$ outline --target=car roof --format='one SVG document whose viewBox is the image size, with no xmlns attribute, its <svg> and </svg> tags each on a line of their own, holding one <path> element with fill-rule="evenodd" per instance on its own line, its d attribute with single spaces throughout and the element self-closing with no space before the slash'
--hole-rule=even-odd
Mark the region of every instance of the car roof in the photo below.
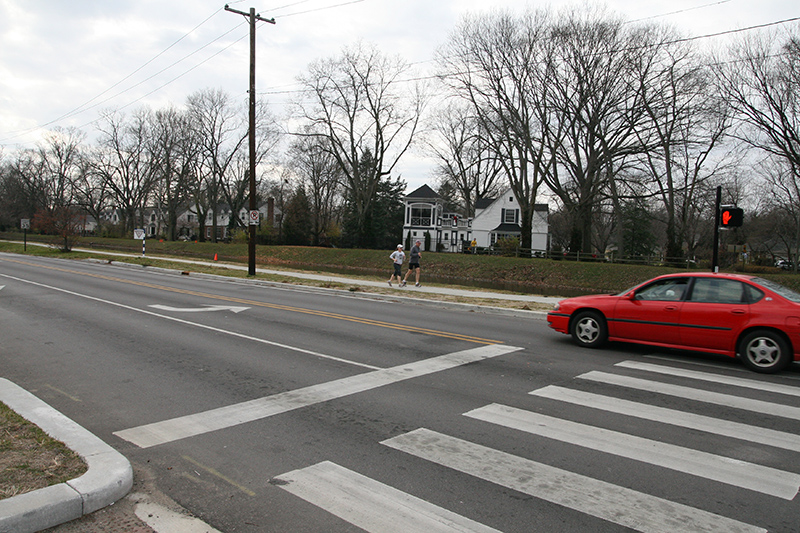
<svg viewBox="0 0 800 533">
<path fill-rule="evenodd" d="M 686 272 L 684 273 L 673 273 L 661 275 L 653 279 L 676 277 L 693 277 L 697 278 L 702 277 L 715 277 L 731 279 L 747 280 L 751 280 L 755 278 L 755 276 L 746 274 L 730 273 L 697 272 Z"/>
</svg>

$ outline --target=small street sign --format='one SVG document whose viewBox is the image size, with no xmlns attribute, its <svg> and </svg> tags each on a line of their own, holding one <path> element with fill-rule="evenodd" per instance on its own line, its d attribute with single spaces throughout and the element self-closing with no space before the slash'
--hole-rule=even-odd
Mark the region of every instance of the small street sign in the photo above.
<svg viewBox="0 0 800 533">
<path fill-rule="evenodd" d="M 260 221 L 260 212 L 257 210 L 253 210 L 249 211 L 249 225 L 254 226 L 258 226 Z"/>
<path fill-rule="evenodd" d="M 21 219 L 20 224 L 21 229 L 25 230 L 30 229 L 30 219 Z"/>
</svg>

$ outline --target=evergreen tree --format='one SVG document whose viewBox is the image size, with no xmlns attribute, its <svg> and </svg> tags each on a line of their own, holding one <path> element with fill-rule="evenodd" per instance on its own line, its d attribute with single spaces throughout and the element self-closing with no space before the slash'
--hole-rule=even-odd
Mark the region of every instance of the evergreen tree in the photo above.
<svg viewBox="0 0 800 533">
<path fill-rule="evenodd" d="M 299 186 L 287 204 L 285 216 L 283 223 L 283 234 L 285 244 L 294 245 L 310 245 L 312 233 L 312 219 L 310 202 L 303 186 Z"/>
<path fill-rule="evenodd" d="M 655 249 L 655 238 L 652 232 L 651 225 L 652 217 L 650 213 L 644 206 L 637 202 L 630 202 L 623 206 L 621 215 L 623 247 L 626 255 L 638 257 L 653 255 Z"/>
<path fill-rule="evenodd" d="M 402 238 L 402 229 L 404 218 L 404 205 L 402 199 L 406 184 L 399 179 L 394 181 L 387 177 L 378 181 L 369 207 L 362 217 L 357 206 L 356 196 L 360 193 L 347 188 L 343 224 L 342 246 L 346 247 L 369 248 L 395 248 Z M 373 164 L 373 157 L 370 151 L 366 150 L 362 156 L 360 164 L 366 168 L 370 168 Z"/>
</svg>

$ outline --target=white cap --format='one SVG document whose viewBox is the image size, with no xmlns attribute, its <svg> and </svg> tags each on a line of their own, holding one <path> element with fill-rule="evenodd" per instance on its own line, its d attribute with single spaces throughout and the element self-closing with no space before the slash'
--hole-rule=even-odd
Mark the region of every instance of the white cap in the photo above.
<svg viewBox="0 0 800 533">
<path fill-rule="evenodd" d="M 397 247 L 398 248 L 403 248 L 403 245 L 402 244 L 398 244 Z"/>
</svg>

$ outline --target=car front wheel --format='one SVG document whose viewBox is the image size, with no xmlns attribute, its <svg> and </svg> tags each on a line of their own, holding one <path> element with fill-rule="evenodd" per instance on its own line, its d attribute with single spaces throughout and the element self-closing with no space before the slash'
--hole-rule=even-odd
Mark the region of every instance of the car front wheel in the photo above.
<svg viewBox="0 0 800 533">
<path fill-rule="evenodd" d="M 743 363 L 750 369 L 760 373 L 774 373 L 780 371 L 790 363 L 792 356 L 788 343 L 779 334 L 769 330 L 757 330 L 749 333 L 740 340 L 738 351 Z"/>
<path fill-rule="evenodd" d="M 582 311 L 577 314 L 571 322 L 571 335 L 575 342 L 580 345 L 585 347 L 594 348 L 601 346 L 607 339 L 607 326 L 604 317 L 599 313 L 595 311 Z"/>
</svg>

